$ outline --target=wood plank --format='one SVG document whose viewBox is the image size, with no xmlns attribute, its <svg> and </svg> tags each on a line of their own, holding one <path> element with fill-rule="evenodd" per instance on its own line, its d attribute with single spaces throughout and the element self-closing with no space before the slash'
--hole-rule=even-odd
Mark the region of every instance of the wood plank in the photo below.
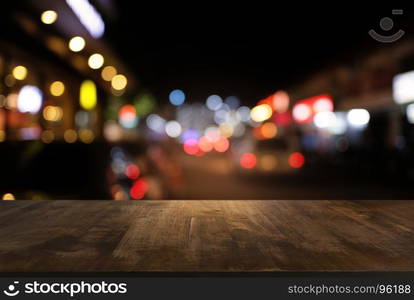
<svg viewBox="0 0 414 300">
<path fill-rule="evenodd" d="M 414 201 L 299 201 L 265 200 L 258 201 L 242 200 L 196 200 L 192 201 L 19 201 L 0 202 L 0 272 L 41 271 L 81 272 L 86 271 L 176 271 L 219 271 L 296 271 L 341 270 L 346 271 L 365 270 L 378 271 L 414 269 Z"/>
</svg>

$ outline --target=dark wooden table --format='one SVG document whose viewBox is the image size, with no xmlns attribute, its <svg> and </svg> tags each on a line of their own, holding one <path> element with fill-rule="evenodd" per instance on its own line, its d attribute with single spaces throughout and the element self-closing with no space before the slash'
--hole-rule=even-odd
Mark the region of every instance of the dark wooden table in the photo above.
<svg viewBox="0 0 414 300">
<path fill-rule="evenodd" d="M 1 201 L 0 206 L 0 272 L 30 271 L 34 272 L 53 271 L 70 272 L 99 271 L 172 271 L 176 272 L 197 271 L 211 272 L 232 271 L 260 271 L 373 270 L 377 271 L 398 270 L 414 270 L 414 201 L 221 201 L 189 201 Z"/>
</svg>

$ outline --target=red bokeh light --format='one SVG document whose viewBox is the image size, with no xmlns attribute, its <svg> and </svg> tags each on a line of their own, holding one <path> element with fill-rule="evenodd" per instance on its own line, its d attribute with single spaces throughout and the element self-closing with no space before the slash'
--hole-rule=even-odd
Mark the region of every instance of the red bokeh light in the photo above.
<svg viewBox="0 0 414 300">
<path fill-rule="evenodd" d="M 127 105 L 122 106 L 120 110 L 119 111 L 119 118 L 130 120 L 130 119 L 135 117 L 136 115 L 136 110 L 134 106 L 129 104 Z"/>
<path fill-rule="evenodd" d="M 229 149 L 230 145 L 229 140 L 225 137 L 221 136 L 218 141 L 214 144 L 214 149 L 218 152 L 222 153 L 227 151 Z"/>
<path fill-rule="evenodd" d="M 272 95 L 272 106 L 274 110 L 280 113 L 284 113 L 288 110 L 290 99 L 289 100 L 289 95 L 284 91 L 279 91 Z"/>
<path fill-rule="evenodd" d="M 241 156 L 240 161 L 241 166 L 246 169 L 251 169 L 255 167 L 257 162 L 257 159 L 255 154 L 251 153 L 246 153 Z"/>
<path fill-rule="evenodd" d="M 208 152 L 212 151 L 213 147 L 213 146 L 212 142 L 211 144 L 207 137 L 203 136 L 199 139 L 198 143 L 198 147 L 204 152 Z"/>
<path fill-rule="evenodd" d="M 125 176 L 126 176 L 130 179 L 136 179 L 138 178 L 140 174 L 140 170 L 138 166 L 134 164 L 129 164 L 125 169 Z"/>
<path fill-rule="evenodd" d="M 300 101 L 295 104 L 292 111 L 293 117 L 297 123 L 307 123 L 312 121 L 315 114 L 319 112 L 328 111 L 333 111 L 333 101 L 331 96 L 326 94 L 316 96 L 306 99 Z"/>
<path fill-rule="evenodd" d="M 289 165 L 293 168 L 300 168 L 304 165 L 305 161 L 305 160 L 304 156 L 300 153 L 298 152 L 293 152 L 289 157 Z"/>
<path fill-rule="evenodd" d="M 183 148 L 186 153 L 190 155 L 196 155 L 199 151 L 198 140 L 194 139 L 189 139 L 184 142 Z"/>
<path fill-rule="evenodd" d="M 149 188 L 149 186 L 147 180 L 143 178 L 142 178 L 138 180 L 134 182 L 134 183 L 130 190 L 130 195 L 133 199 L 137 199 L 138 200 L 143 198 L 147 192 Z"/>
</svg>

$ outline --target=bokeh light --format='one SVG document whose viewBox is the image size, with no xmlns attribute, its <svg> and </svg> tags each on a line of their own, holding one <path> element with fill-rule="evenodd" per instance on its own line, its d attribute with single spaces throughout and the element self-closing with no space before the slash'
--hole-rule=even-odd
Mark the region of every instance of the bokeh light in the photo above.
<svg viewBox="0 0 414 300">
<path fill-rule="evenodd" d="M 193 139 L 198 140 L 198 139 L 200 136 L 199 132 L 196 129 L 190 128 L 184 131 L 181 137 L 181 139 L 184 143 L 186 140 Z"/>
<path fill-rule="evenodd" d="M 71 38 L 69 42 L 69 49 L 74 52 L 78 52 L 84 49 L 84 48 L 86 44 L 85 40 L 81 37 L 80 36 L 76 36 L 72 38 Z"/>
<path fill-rule="evenodd" d="M 141 178 L 134 182 L 134 183 L 130 190 L 130 195 L 132 199 L 139 200 L 143 198 L 148 191 L 149 189 L 149 185 L 146 179 L 145 178 Z"/>
<path fill-rule="evenodd" d="M 168 121 L 165 125 L 165 131 L 168 136 L 174 138 L 176 138 L 180 136 L 182 131 L 182 128 L 179 122 L 172 120 L 173 121 Z"/>
<path fill-rule="evenodd" d="M 213 111 L 217 111 L 222 106 L 223 102 L 222 98 L 220 96 L 216 95 L 212 95 L 207 98 L 206 103 L 207 108 Z"/>
<path fill-rule="evenodd" d="M 104 58 L 101 54 L 97 53 L 95 53 L 90 56 L 88 60 L 88 64 L 91 69 L 98 69 L 102 67 L 104 63 Z"/>
<path fill-rule="evenodd" d="M 272 103 L 273 109 L 279 113 L 283 113 L 287 111 L 289 106 L 290 98 L 289 100 L 289 95 L 284 91 L 279 91 L 275 93 L 272 98 Z"/>
<path fill-rule="evenodd" d="M 50 92 L 52 95 L 57 97 L 62 95 L 64 93 L 65 89 L 65 85 L 60 81 L 54 81 L 50 86 Z"/>
<path fill-rule="evenodd" d="M 309 105 L 302 103 L 295 105 L 293 108 L 292 114 L 295 121 L 300 122 L 300 123 L 308 121 L 312 115 L 312 111 Z"/>
<path fill-rule="evenodd" d="M 272 108 L 267 104 L 260 104 L 262 105 L 255 106 L 251 111 L 251 117 L 253 121 L 258 122 L 262 122 L 268 119 L 272 116 Z"/>
<path fill-rule="evenodd" d="M 52 130 L 46 130 L 42 133 L 41 138 L 42 142 L 43 142 L 47 144 L 52 142 L 55 138 L 55 136 Z"/>
<path fill-rule="evenodd" d="M 92 143 L 94 140 L 95 136 L 92 130 L 88 129 L 83 129 L 79 130 L 79 138 L 83 143 L 88 144 Z"/>
<path fill-rule="evenodd" d="M 295 153 L 290 154 L 288 161 L 290 166 L 293 168 L 300 168 L 304 165 L 305 161 L 304 155 L 298 152 L 293 152 Z"/>
<path fill-rule="evenodd" d="M 260 126 L 261 136 L 265 139 L 269 139 L 274 138 L 277 134 L 277 128 L 275 124 L 271 122 L 267 122 Z"/>
<path fill-rule="evenodd" d="M 69 143 L 73 143 L 76 142 L 77 138 L 77 132 L 73 129 L 66 129 L 64 133 L 64 138 L 65 142 Z"/>
<path fill-rule="evenodd" d="M 107 66 L 103 68 L 101 72 L 102 79 L 106 81 L 111 81 L 116 74 L 117 76 L 117 69 L 115 67 L 111 66 Z"/>
<path fill-rule="evenodd" d="M 225 98 L 224 102 L 232 109 L 237 109 L 239 107 L 240 103 L 240 102 L 239 98 L 238 98 L 234 96 L 230 96 L 226 98 Z"/>
<path fill-rule="evenodd" d="M 97 101 L 97 91 L 95 83 L 91 80 L 86 80 L 82 82 L 80 89 L 80 104 L 82 108 L 87 110 L 91 110 L 96 107 Z"/>
<path fill-rule="evenodd" d="M 45 24 L 49 25 L 55 23 L 58 17 L 58 15 L 56 11 L 52 10 L 45 10 L 41 15 L 41 21 Z"/>
<path fill-rule="evenodd" d="M 23 80 L 27 77 L 28 71 L 26 67 L 19 65 L 20 66 L 16 66 L 12 71 L 12 74 L 15 79 L 19 80 Z"/>
<path fill-rule="evenodd" d="M 409 104 L 406 108 L 406 115 L 407 119 L 410 124 L 414 124 L 414 104 Z"/>
<path fill-rule="evenodd" d="M 228 138 L 232 136 L 234 132 L 234 126 L 232 124 L 228 123 L 223 123 L 219 125 L 220 134 L 223 136 Z"/>
<path fill-rule="evenodd" d="M 242 106 L 238 108 L 236 112 L 237 112 L 237 116 L 240 121 L 244 122 L 248 122 L 250 119 L 250 114 L 251 112 L 249 107 L 245 106 Z"/>
<path fill-rule="evenodd" d="M 132 180 L 137 179 L 140 175 L 140 170 L 138 166 L 134 164 L 129 164 L 125 169 L 125 176 Z"/>
<path fill-rule="evenodd" d="M 322 112 L 333 111 L 333 103 L 331 99 L 329 98 L 321 97 L 320 99 L 316 100 L 314 104 L 313 105 L 313 109 L 315 113 Z"/>
<path fill-rule="evenodd" d="M 229 141 L 226 137 L 222 136 L 214 143 L 214 149 L 218 152 L 222 153 L 227 151 L 228 150 L 230 146 L 230 142 Z"/>
<path fill-rule="evenodd" d="M 212 143 L 204 136 L 202 136 L 198 141 L 198 146 L 202 151 L 207 153 L 208 152 L 212 151 L 214 147 L 213 143 Z"/>
<path fill-rule="evenodd" d="M 29 85 L 26 85 L 20 90 L 17 101 L 17 107 L 19 111 L 23 113 L 26 112 L 34 114 L 38 112 L 41 108 L 43 99 L 43 95 L 41 91 L 38 87 Z"/>
<path fill-rule="evenodd" d="M 11 193 L 6 193 L 2 196 L 2 200 L 11 201 L 11 200 L 15 200 L 15 196 Z"/>
<path fill-rule="evenodd" d="M 221 135 L 220 130 L 218 127 L 214 126 L 211 126 L 206 128 L 204 134 L 207 139 L 212 143 L 218 142 L 217 141 L 220 139 Z"/>
<path fill-rule="evenodd" d="M 123 74 L 120 74 L 116 75 L 112 78 L 111 83 L 113 89 L 118 91 L 123 90 L 126 88 L 128 82 L 126 76 L 122 75 Z"/>
<path fill-rule="evenodd" d="M 163 118 L 156 114 L 152 114 L 147 117 L 146 122 L 147 126 L 152 130 L 160 134 L 164 134 L 165 132 L 165 126 L 166 122 Z"/>
<path fill-rule="evenodd" d="M 183 145 L 184 152 L 190 155 L 195 155 L 199 152 L 198 141 L 197 139 L 189 139 L 185 141 Z"/>
<path fill-rule="evenodd" d="M 350 125 L 354 127 L 362 127 L 366 126 L 369 122 L 370 118 L 370 116 L 369 112 L 365 109 L 351 109 L 347 114 L 347 119 Z"/>
<path fill-rule="evenodd" d="M 53 106 L 49 105 L 50 106 L 46 106 L 43 110 L 43 115 L 44 119 L 48 121 L 55 122 L 62 120 L 63 116 L 63 110 L 61 107 L 57 106 Z"/>
<path fill-rule="evenodd" d="M 133 128 L 137 126 L 138 122 L 138 118 L 137 116 L 135 107 L 132 105 L 128 104 L 121 107 L 119 111 L 119 123 L 125 128 Z"/>
<path fill-rule="evenodd" d="M 170 103 L 176 106 L 179 106 L 183 104 L 186 98 L 184 93 L 182 90 L 178 89 L 174 90 L 169 94 L 169 99 Z"/>
<path fill-rule="evenodd" d="M 314 121 L 315 126 L 322 129 L 324 128 L 328 128 L 334 126 L 337 120 L 336 119 L 335 113 L 327 111 L 323 111 L 325 112 L 318 112 L 315 116 L 313 121 Z"/>
<path fill-rule="evenodd" d="M 257 160 L 257 158 L 255 154 L 251 153 L 244 153 L 240 158 L 240 164 L 243 168 L 248 169 L 252 169 L 256 166 Z"/>
</svg>

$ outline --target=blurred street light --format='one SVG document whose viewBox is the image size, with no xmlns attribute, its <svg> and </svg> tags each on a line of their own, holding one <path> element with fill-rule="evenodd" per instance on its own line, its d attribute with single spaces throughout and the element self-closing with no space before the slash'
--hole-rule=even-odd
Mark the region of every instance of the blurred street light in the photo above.
<svg viewBox="0 0 414 300">
<path fill-rule="evenodd" d="M 33 114 L 37 113 L 40 109 L 42 105 L 43 95 L 40 89 L 35 86 L 27 85 L 20 90 L 17 101 L 17 107 L 19 111 L 23 113 L 28 112 Z"/>
<path fill-rule="evenodd" d="M 347 119 L 350 125 L 354 127 L 362 127 L 366 126 L 369 122 L 370 118 L 370 116 L 369 112 L 365 109 L 353 109 L 349 111 L 347 115 Z"/>
<path fill-rule="evenodd" d="M 60 81 L 54 81 L 50 86 L 50 93 L 54 96 L 58 97 L 62 95 L 64 93 L 65 89 L 65 85 Z"/>
<path fill-rule="evenodd" d="M 88 62 L 89 67 L 93 69 L 98 69 L 102 67 L 104 63 L 104 58 L 101 54 L 97 53 L 93 54 L 89 57 Z"/>
<path fill-rule="evenodd" d="M 112 78 L 111 83 L 113 89 L 118 91 L 123 90 L 126 88 L 127 84 L 127 79 L 124 75 L 120 74 L 116 75 Z"/>
<path fill-rule="evenodd" d="M 85 40 L 81 37 L 77 36 L 75 37 L 73 37 L 69 42 L 69 49 L 74 52 L 78 52 L 84 49 L 84 48 L 86 44 Z"/>
<path fill-rule="evenodd" d="M 97 91 L 96 86 L 94 82 L 90 80 L 86 80 L 81 84 L 80 91 L 80 103 L 81 107 L 87 110 L 91 110 L 92 109 L 96 106 L 97 100 Z"/>
<path fill-rule="evenodd" d="M 251 111 L 251 117 L 253 121 L 258 122 L 262 122 L 268 119 L 272 116 L 272 109 L 269 105 L 265 104 L 260 104 L 262 105 L 255 106 Z"/>
<path fill-rule="evenodd" d="M 41 15 L 41 21 L 45 24 L 52 24 L 57 20 L 58 16 L 58 14 L 53 10 L 46 10 L 48 11 L 44 11 Z"/>
<path fill-rule="evenodd" d="M 24 80 L 27 76 L 27 74 L 28 72 L 26 67 L 19 65 L 14 68 L 12 72 L 13 77 L 18 80 Z"/>
<path fill-rule="evenodd" d="M 111 66 L 107 66 L 103 68 L 101 74 L 102 78 L 106 81 L 111 81 L 113 78 L 117 73 L 117 71 L 115 67 Z"/>
<path fill-rule="evenodd" d="M 104 34 L 105 26 L 104 22 L 101 16 L 95 8 L 96 7 L 92 6 L 88 0 L 66 0 L 66 2 L 73 11 L 78 18 L 80 22 L 94 38 L 100 38 Z"/>
</svg>

